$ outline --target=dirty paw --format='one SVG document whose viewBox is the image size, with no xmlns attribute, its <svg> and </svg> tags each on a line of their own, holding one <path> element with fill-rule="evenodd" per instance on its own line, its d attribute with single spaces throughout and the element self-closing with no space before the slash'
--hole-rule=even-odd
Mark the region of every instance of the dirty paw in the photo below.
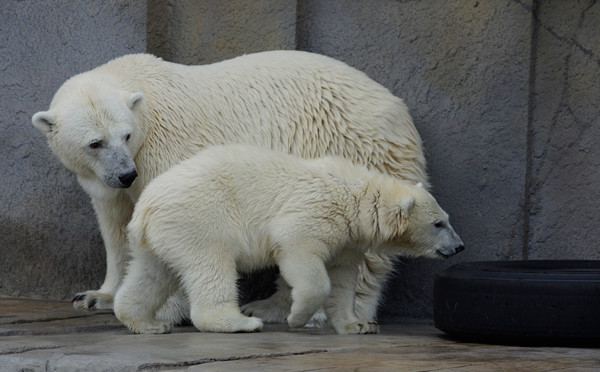
<svg viewBox="0 0 600 372">
<path fill-rule="evenodd" d="M 358 321 L 354 322 L 344 325 L 342 328 L 338 330 L 338 333 L 343 334 L 371 334 L 378 333 L 379 330 L 378 323 L 370 321 L 371 322 L 365 321 Z"/>
<path fill-rule="evenodd" d="M 73 307 L 78 310 L 92 310 L 113 309 L 113 296 L 114 295 L 97 291 L 88 291 L 76 294 L 72 300 Z"/>
<path fill-rule="evenodd" d="M 145 322 L 141 323 L 133 329 L 136 333 L 151 334 L 161 334 L 170 333 L 173 327 L 173 323 L 166 321 L 154 321 L 152 322 Z"/>
</svg>

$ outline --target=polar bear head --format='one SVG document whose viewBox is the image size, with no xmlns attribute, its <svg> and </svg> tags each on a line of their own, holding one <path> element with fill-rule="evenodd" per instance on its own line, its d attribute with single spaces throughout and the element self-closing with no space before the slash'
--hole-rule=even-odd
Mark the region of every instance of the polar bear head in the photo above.
<svg viewBox="0 0 600 372">
<path fill-rule="evenodd" d="M 465 249 L 463 242 L 450 224 L 448 215 L 438 204 L 432 195 L 424 189 L 422 184 L 414 185 L 394 180 L 379 183 L 377 193 L 373 205 L 375 219 L 374 223 L 379 239 L 383 243 L 380 248 L 397 254 L 414 257 L 421 256 L 435 258 L 447 258 Z"/>
<path fill-rule="evenodd" d="M 97 76 L 83 74 L 70 79 L 58 90 L 53 99 L 49 110 L 36 113 L 32 118 L 33 125 L 45 134 L 49 145 L 53 152 L 66 167 L 77 175 L 83 186 L 99 188 L 103 184 L 111 188 L 129 188 L 137 176 L 134 158 L 143 140 L 140 128 L 139 110 L 144 98 L 144 94 L 137 92 L 125 92 Z"/>
</svg>

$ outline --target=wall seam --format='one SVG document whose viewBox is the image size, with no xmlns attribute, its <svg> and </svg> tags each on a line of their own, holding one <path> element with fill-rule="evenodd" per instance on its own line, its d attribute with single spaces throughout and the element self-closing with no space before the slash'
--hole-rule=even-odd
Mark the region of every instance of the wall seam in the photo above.
<svg viewBox="0 0 600 372">
<path fill-rule="evenodd" d="M 524 261 L 529 259 L 531 221 L 530 221 L 532 177 L 533 139 L 533 125 L 535 105 L 535 84 L 536 76 L 538 39 L 540 22 L 538 13 L 540 0 L 532 0 L 531 16 L 532 28 L 530 43 L 530 60 L 528 90 L 528 108 L 526 137 L 525 160 L 525 177 L 523 209 L 523 225 L 522 248 L 521 256 Z"/>
<path fill-rule="evenodd" d="M 302 34 L 303 36 L 305 31 L 304 29 L 306 6 L 305 2 L 302 0 L 298 0 L 296 1 L 295 38 L 295 50 L 306 50 L 306 42 L 302 38 Z"/>
</svg>

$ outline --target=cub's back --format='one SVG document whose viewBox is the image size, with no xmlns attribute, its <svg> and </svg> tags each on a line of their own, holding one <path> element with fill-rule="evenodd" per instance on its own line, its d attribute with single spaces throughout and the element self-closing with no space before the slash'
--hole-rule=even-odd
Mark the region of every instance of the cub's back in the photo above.
<svg viewBox="0 0 600 372">
<path fill-rule="evenodd" d="M 307 160 L 279 152 L 247 145 L 210 146 L 191 158 L 180 163 L 158 177 L 150 183 L 138 201 L 138 206 L 158 205 L 184 209 L 194 208 L 196 214 L 213 213 L 218 209 L 231 215 L 239 213 L 248 221 L 259 217 L 272 218 L 287 213 L 321 207 L 336 194 L 343 194 L 347 185 L 359 182 L 369 172 L 364 168 L 351 165 L 349 161 L 339 158 L 334 158 Z"/>
</svg>

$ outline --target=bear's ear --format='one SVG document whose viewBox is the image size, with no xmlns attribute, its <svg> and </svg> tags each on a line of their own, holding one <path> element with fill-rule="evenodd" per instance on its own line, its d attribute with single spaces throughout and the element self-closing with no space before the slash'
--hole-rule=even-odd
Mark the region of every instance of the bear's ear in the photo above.
<svg viewBox="0 0 600 372">
<path fill-rule="evenodd" d="M 136 92 L 131 94 L 130 94 L 128 98 L 127 99 L 127 104 L 128 106 L 132 111 L 138 108 L 144 98 L 144 94 L 140 92 Z"/>
<path fill-rule="evenodd" d="M 415 204 L 415 198 L 411 196 L 407 197 L 403 197 L 394 201 L 390 204 L 380 209 L 379 218 L 379 228 L 383 237 L 389 239 L 395 236 L 401 235 L 405 232 L 408 225 L 407 220 Z"/>
<path fill-rule="evenodd" d="M 423 189 L 424 187 L 423 183 L 421 182 L 419 182 L 415 185 L 418 187 Z"/>
<path fill-rule="evenodd" d="M 56 116 L 51 113 L 47 111 L 42 111 L 34 114 L 32 118 L 32 122 L 34 126 L 45 134 L 48 134 L 54 131 L 56 123 Z"/>
<path fill-rule="evenodd" d="M 403 234 L 407 231 L 408 224 L 407 220 L 415 205 L 415 198 L 411 196 L 409 197 L 405 197 L 401 198 L 399 205 L 399 218 L 397 221 L 398 225 L 397 227 L 396 234 Z"/>
<path fill-rule="evenodd" d="M 415 198 L 411 196 L 409 197 L 405 197 L 400 200 L 400 214 L 403 219 L 407 217 L 411 212 L 415 204 Z"/>
</svg>

